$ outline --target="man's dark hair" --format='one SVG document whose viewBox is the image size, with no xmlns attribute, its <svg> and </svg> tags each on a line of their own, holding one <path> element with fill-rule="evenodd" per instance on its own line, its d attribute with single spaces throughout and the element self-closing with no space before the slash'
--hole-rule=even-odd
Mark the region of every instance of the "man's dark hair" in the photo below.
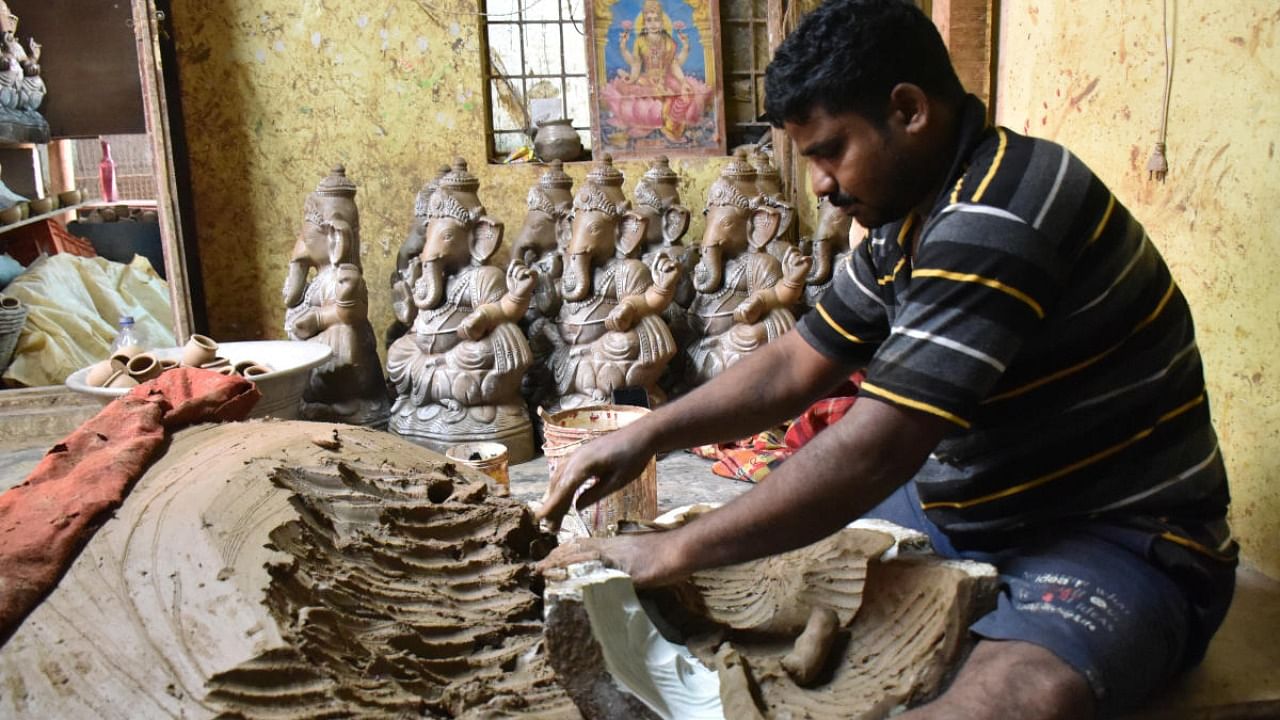
<svg viewBox="0 0 1280 720">
<path fill-rule="evenodd" d="M 884 122 L 891 90 L 899 83 L 912 83 L 922 88 L 928 95 L 957 103 L 964 94 L 936 25 L 918 8 L 905 0 L 828 0 L 804 18 L 798 28 L 784 39 L 766 70 L 765 105 L 768 120 L 780 129 L 785 121 L 805 123 L 815 107 L 832 114 L 856 112 L 873 123 Z"/>
</svg>

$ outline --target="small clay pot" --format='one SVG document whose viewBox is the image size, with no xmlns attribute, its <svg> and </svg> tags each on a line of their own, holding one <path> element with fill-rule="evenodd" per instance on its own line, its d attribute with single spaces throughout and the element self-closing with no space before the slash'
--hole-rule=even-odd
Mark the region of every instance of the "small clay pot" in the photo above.
<svg viewBox="0 0 1280 720">
<path fill-rule="evenodd" d="M 235 376 L 236 374 L 234 367 L 229 365 L 224 365 L 214 368 L 213 369 L 221 375 L 228 376 Z"/>
<path fill-rule="evenodd" d="M 140 383 L 125 371 L 117 371 L 106 384 L 106 387 L 115 388 L 130 388 L 135 387 Z"/>
<path fill-rule="evenodd" d="M 73 189 L 58 193 L 57 198 L 62 207 L 69 207 L 78 204 L 82 201 L 83 195 L 82 191 L 78 189 Z"/>
<path fill-rule="evenodd" d="M 111 379 L 121 368 L 108 359 L 100 362 L 92 366 L 85 378 L 85 383 L 90 386 L 95 387 L 101 387 L 106 385 Z"/>
<path fill-rule="evenodd" d="M 258 364 L 254 364 L 244 369 L 239 374 L 248 379 L 252 379 L 272 372 L 271 368 Z"/>
<path fill-rule="evenodd" d="M 228 359 L 223 357 L 215 357 L 214 359 L 199 366 L 203 369 L 219 370 L 224 367 L 229 368 L 234 374 L 234 368 Z"/>
<path fill-rule="evenodd" d="M 118 365 L 120 369 L 124 369 L 132 358 L 143 352 L 142 348 L 131 345 L 119 348 L 110 358 L 112 362 Z"/>
<path fill-rule="evenodd" d="M 52 198 L 48 197 L 42 197 L 29 201 L 30 214 L 35 215 L 39 215 L 51 212 L 54 208 L 54 202 Z"/>
<path fill-rule="evenodd" d="M 16 205 L 0 211 L 0 223 L 6 224 L 6 225 L 20 222 L 22 218 L 21 213 L 21 209 Z"/>
<path fill-rule="evenodd" d="M 198 334 L 192 334 L 184 347 L 181 356 L 181 364 L 185 366 L 199 367 L 215 359 L 218 345 L 215 341 L 206 336 Z"/>
<path fill-rule="evenodd" d="M 131 358 L 126 368 L 129 375 L 139 383 L 145 382 L 159 376 L 163 371 L 163 367 L 155 356 L 149 353 L 142 353 Z"/>
<path fill-rule="evenodd" d="M 23 201 L 16 204 L 19 209 L 21 217 L 24 220 L 29 218 L 30 214 L 30 205 L 28 201 Z"/>
<path fill-rule="evenodd" d="M 180 361 L 175 358 L 163 358 L 159 360 L 161 366 L 164 371 L 170 370 L 180 366 Z"/>
</svg>

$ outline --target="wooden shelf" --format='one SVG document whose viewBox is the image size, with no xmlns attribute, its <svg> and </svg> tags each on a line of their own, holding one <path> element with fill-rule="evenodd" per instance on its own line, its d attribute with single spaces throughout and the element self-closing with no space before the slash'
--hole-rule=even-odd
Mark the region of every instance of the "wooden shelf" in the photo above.
<svg viewBox="0 0 1280 720">
<path fill-rule="evenodd" d="M 62 214 L 75 211 L 90 204 L 91 203 L 81 203 L 70 206 L 59 208 L 46 213 L 30 217 L 15 223 L 4 225 L 0 225 L 0 234 L 44 220 L 54 218 Z"/>
</svg>

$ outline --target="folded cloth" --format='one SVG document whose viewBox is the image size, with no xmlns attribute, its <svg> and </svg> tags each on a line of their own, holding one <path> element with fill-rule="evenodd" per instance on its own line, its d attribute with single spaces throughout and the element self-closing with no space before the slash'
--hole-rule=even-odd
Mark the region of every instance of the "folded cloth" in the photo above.
<svg viewBox="0 0 1280 720">
<path fill-rule="evenodd" d="M 23 483 L 0 495 L 0 645 L 57 582 L 99 525 L 120 505 L 132 484 L 161 452 L 167 434 L 193 423 L 242 420 L 247 416 L 260 396 L 256 386 L 242 378 L 194 368 L 176 368 L 138 386 L 111 403 L 52 448 Z"/>
<path fill-rule="evenodd" d="M 753 483 L 762 481 L 770 472 L 824 429 L 840 420 L 852 406 L 865 373 L 859 370 L 827 397 L 813 404 L 796 419 L 783 425 L 734 442 L 701 446 L 690 449 L 691 454 L 717 461 L 710 468 L 715 475 Z"/>
<path fill-rule="evenodd" d="M 701 446 L 689 449 L 694 455 L 717 461 L 710 467 L 714 474 L 727 478 L 749 482 L 760 482 L 779 463 L 795 451 L 787 448 L 783 441 L 785 426 L 780 426 L 734 442 Z"/>
</svg>

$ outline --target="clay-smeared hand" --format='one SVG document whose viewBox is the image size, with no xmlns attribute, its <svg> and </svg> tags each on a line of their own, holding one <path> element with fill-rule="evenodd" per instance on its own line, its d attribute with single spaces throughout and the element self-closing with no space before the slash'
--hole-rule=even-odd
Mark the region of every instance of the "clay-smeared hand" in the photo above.
<svg viewBox="0 0 1280 720">
<path fill-rule="evenodd" d="M 626 486 L 641 474 L 654 452 L 646 442 L 641 423 L 636 423 L 591 441 L 576 450 L 551 478 L 537 515 L 539 520 L 545 520 L 552 531 L 558 530 L 563 517 L 569 509 L 579 488 L 594 478 L 594 484 L 582 492 L 577 501 L 577 508 L 585 507 Z"/>
<path fill-rule="evenodd" d="M 553 579 L 557 570 L 576 563 L 597 561 L 628 574 L 637 587 L 654 587 L 671 584 L 681 579 L 682 575 L 669 560 L 669 532 L 651 532 L 607 538 L 579 538 L 559 546 L 537 565 L 538 570 Z"/>
</svg>

